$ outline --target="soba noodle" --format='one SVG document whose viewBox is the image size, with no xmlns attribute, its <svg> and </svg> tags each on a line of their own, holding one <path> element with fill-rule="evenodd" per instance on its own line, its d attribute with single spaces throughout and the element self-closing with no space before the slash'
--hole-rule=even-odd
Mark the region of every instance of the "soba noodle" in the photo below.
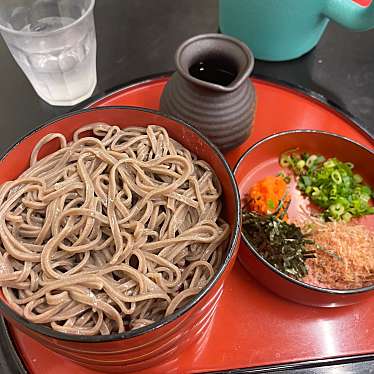
<svg viewBox="0 0 374 374">
<path fill-rule="evenodd" d="M 146 128 L 134 127 L 123 129 L 102 123 L 86 125 L 75 132 L 72 141 L 68 143 L 62 134 L 50 134 L 38 142 L 31 155 L 30 167 L 17 180 L 4 183 L 0 190 L 0 282 L 5 298 L 14 310 L 31 322 L 47 325 L 55 330 L 70 334 L 93 335 L 118 333 L 148 325 L 171 314 L 207 285 L 221 264 L 229 232 L 229 225 L 220 218 L 221 206 L 221 186 L 211 167 L 168 136 L 164 128 L 150 125 Z M 38 160 L 40 148 L 53 139 L 60 140 L 60 150 Z"/>
</svg>

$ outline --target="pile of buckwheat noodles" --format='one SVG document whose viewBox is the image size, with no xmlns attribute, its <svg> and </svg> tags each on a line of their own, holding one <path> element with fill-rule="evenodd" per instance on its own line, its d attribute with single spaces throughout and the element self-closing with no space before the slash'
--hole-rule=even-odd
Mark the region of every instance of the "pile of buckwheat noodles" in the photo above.
<svg viewBox="0 0 374 374">
<path fill-rule="evenodd" d="M 30 167 L 15 181 L 7 182 L 0 187 L 0 281 L 4 295 L 10 306 L 29 321 L 50 326 L 54 330 L 70 334 L 93 335 L 116 333 L 146 326 L 171 314 L 207 285 L 221 264 L 229 232 L 229 225 L 220 218 L 221 204 L 221 187 L 212 169 L 206 162 L 199 160 L 180 144 L 170 138 L 164 128 L 150 125 L 146 128 L 133 127 L 124 129 L 102 123 L 94 123 L 77 130 L 69 144 L 62 134 L 51 134 L 39 141 L 31 155 Z M 43 145 L 57 138 L 61 145 L 59 150 L 38 161 L 38 153 Z"/>
</svg>

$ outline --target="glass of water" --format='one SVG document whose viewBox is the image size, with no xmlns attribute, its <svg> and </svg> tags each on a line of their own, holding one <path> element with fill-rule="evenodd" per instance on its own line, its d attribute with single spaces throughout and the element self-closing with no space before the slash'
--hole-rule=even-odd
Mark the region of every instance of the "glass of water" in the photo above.
<svg viewBox="0 0 374 374">
<path fill-rule="evenodd" d="M 54 105 L 74 105 L 90 97 L 96 85 L 96 40 L 93 11 L 95 0 L 0 0 L 0 31 L 11 53 L 31 83 L 38 95 L 48 103 Z"/>
</svg>

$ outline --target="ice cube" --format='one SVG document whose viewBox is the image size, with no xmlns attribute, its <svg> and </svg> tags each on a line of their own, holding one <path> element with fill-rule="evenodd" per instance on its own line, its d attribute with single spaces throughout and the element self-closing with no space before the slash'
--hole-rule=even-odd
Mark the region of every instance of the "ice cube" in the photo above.
<svg viewBox="0 0 374 374">
<path fill-rule="evenodd" d="M 56 55 L 50 54 L 40 54 L 34 53 L 29 56 L 29 60 L 30 64 L 34 70 L 39 72 L 46 73 L 54 73 L 60 71 L 59 63 L 58 58 Z"/>
<path fill-rule="evenodd" d="M 85 52 L 83 47 L 81 46 L 77 46 L 61 53 L 59 56 L 59 65 L 61 70 L 63 71 L 67 71 L 73 69 L 76 65 L 84 60 L 85 56 Z"/>
</svg>

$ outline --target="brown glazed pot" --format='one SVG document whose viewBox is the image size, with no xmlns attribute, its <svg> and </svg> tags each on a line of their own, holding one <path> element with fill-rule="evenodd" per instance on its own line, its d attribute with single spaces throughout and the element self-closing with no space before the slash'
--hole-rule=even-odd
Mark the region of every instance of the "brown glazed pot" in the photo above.
<svg viewBox="0 0 374 374">
<path fill-rule="evenodd" d="M 167 84 L 163 92 L 160 103 L 160 110 L 186 121 L 199 130 L 218 146 L 221 151 L 226 151 L 239 145 L 245 141 L 250 134 L 252 124 L 254 117 L 256 102 L 255 90 L 251 82 L 248 78 L 253 69 L 254 63 L 253 54 L 245 44 L 234 38 L 219 34 L 202 34 L 187 40 L 177 50 L 175 60 L 177 69 Z M 228 67 L 233 79 L 230 83 L 225 82 L 219 74 L 209 81 L 196 78 L 196 74 L 191 73 L 191 67 L 195 69 L 206 62 L 212 66 L 225 71 Z"/>
</svg>

